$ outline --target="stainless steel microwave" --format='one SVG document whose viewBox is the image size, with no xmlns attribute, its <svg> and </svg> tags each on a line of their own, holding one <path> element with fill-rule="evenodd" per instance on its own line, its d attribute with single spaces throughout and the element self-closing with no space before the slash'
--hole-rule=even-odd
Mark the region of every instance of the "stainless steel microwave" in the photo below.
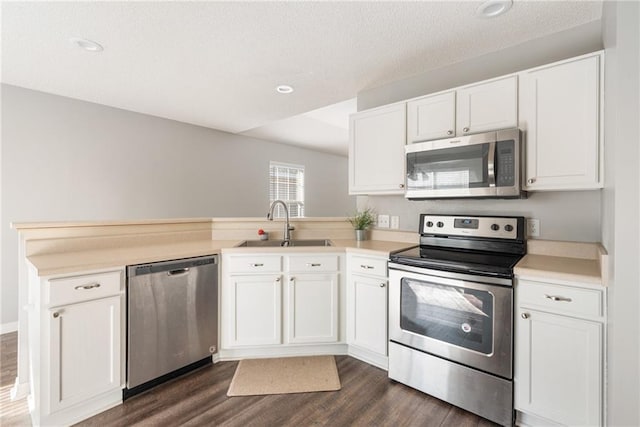
<svg viewBox="0 0 640 427">
<path fill-rule="evenodd" d="M 520 130 L 514 128 L 454 138 L 410 144 L 405 147 L 406 159 L 406 199 L 468 198 L 526 198 L 526 193 L 521 188 L 522 159 L 521 134 Z"/>
</svg>

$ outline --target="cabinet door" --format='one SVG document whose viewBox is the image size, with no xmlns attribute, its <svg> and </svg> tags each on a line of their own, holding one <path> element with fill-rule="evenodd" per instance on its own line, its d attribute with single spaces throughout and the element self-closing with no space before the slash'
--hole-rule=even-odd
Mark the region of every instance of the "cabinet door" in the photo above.
<svg viewBox="0 0 640 427">
<path fill-rule="evenodd" d="M 467 87 L 457 91 L 457 126 L 456 131 L 458 135 L 463 135 L 501 129 L 518 127 L 517 79 L 516 75 L 502 79 Z"/>
<path fill-rule="evenodd" d="M 224 300 L 231 306 L 222 308 L 230 310 L 226 326 L 228 346 L 277 345 L 282 344 L 281 333 L 282 305 L 281 301 L 282 295 L 281 275 L 243 275 L 235 276 L 229 276 L 228 292 L 229 298 Z"/>
<path fill-rule="evenodd" d="M 455 118 L 456 112 L 455 91 L 450 91 L 442 94 L 426 97 L 411 101 L 407 103 L 407 142 L 410 143 L 442 138 L 453 137 L 455 133 Z"/>
<path fill-rule="evenodd" d="M 350 122 L 349 168 L 349 194 L 404 194 L 405 167 L 404 162 L 404 148 L 406 140 L 406 104 L 395 104 L 390 106 L 351 115 Z"/>
<path fill-rule="evenodd" d="M 293 275 L 288 278 L 287 301 L 287 343 L 325 343 L 338 341 L 338 274 L 301 274 Z"/>
<path fill-rule="evenodd" d="M 516 409 L 536 415 L 564 425 L 598 426 L 602 424 L 602 325 L 598 323 L 521 308 L 517 319 L 518 327 L 516 334 L 516 381 L 515 403 Z"/>
<path fill-rule="evenodd" d="M 526 190 L 551 190 L 600 188 L 602 184 L 600 173 L 600 87 L 599 82 L 600 56 L 593 56 L 523 73 L 520 81 L 521 101 L 520 107 L 521 113 L 520 127 L 525 130 L 526 142 Z"/>
<path fill-rule="evenodd" d="M 349 343 L 372 351 L 387 356 L 387 280 L 382 278 L 368 277 L 353 274 L 349 284 L 350 317 L 348 330 L 349 334 Z"/>
<path fill-rule="evenodd" d="M 121 296 L 114 296 L 106 298 L 64 306 L 49 310 L 48 314 L 49 334 L 50 391 L 49 407 L 46 413 L 52 413 L 111 390 L 121 388 Z"/>
</svg>

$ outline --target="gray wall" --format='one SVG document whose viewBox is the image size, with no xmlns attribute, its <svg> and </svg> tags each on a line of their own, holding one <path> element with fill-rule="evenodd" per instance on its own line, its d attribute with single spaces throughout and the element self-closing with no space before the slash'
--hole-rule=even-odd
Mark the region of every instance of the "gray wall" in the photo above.
<svg viewBox="0 0 640 427">
<path fill-rule="evenodd" d="M 416 231 L 418 226 L 418 214 L 424 212 L 517 215 L 540 219 L 541 239 L 579 241 L 601 241 L 601 191 L 584 191 L 579 192 L 562 192 L 532 193 L 528 200 L 468 200 L 446 201 L 409 201 L 400 196 L 380 196 L 358 197 L 358 207 L 371 206 L 379 213 L 400 216 L 400 229 Z M 522 70 L 602 49 L 601 28 L 600 20 L 588 24 L 455 64 L 423 73 L 419 75 L 383 86 L 363 91 L 358 94 L 358 109 L 362 110 L 447 89 Z"/>
<path fill-rule="evenodd" d="M 2 248 L 1 324 L 17 321 L 17 232 L 9 227 L 11 221 L 100 220 L 187 217 L 264 216 L 268 208 L 268 173 L 271 160 L 305 165 L 306 216 L 346 216 L 355 209 L 355 200 L 347 194 L 347 158 L 236 135 L 159 118 L 6 85 L 2 85 L 1 224 Z"/>
<path fill-rule="evenodd" d="M 606 186 L 603 192 L 602 205 L 602 241 L 609 251 L 610 261 L 610 285 L 608 289 L 608 396 L 608 426 L 640 426 L 640 406 L 637 401 L 640 394 L 640 287 L 640 227 L 638 221 L 640 217 L 640 174 L 638 166 L 640 162 L 640 2 L 605 2 L 603 13 L 603 37 L 606 50 L 605 75 L 605 135 L 607 150 L 605 169 Z"/>
<path fill-rule="evenodd" d="M 560 192 L 530 193 L 529 199 L 517 200 L 456 200 L 408 201 L 401 196 L 380 196 L 358 197 L 358 207 L 373 206 L 378 214 L 396 215 L 400 217 L 400 229 L 417 232 L 419 213 L 467 214 L 472 215 L 515 215 L 540 219 L 540 239 L 553 240 L 583 241 L 588 242 L 600 241 L 600 191 L 582 191 L 580 192 Z"/>
<path fill-rule="evenodd" d="M 537 39 L 458 63 L 425 72 L 409 78 L 378 87 L 364 90 L 357 94 L 358 111 L 367 109 L 472 83 L 538 66 L 602 49 L 601 30 L 601 21 L 594 21 L 587 24 Z"/>
</svg>

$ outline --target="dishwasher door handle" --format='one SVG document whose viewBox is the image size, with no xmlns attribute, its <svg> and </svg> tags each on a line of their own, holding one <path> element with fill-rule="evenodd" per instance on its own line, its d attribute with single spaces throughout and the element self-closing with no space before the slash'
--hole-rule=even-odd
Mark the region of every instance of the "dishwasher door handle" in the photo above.
<svg viewBox="0 0 640 427">
<path fill-rule="evenodd" d="M 189 268 L 180 268 L 182 269 L 177 269 L 168 271 L 167 274 L 169 276 L 180 276 L 188 274 L 190 270 Z"/>
</svg>

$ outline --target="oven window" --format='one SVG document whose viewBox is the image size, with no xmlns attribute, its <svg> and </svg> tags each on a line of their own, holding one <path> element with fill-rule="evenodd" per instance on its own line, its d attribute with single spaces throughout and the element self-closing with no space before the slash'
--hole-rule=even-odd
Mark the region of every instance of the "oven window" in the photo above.
<svg viewBox="0 0 640 427">
<path fill-rule="evenodd" d="M 409 189 L 451 189 L 488 187 L 488 150 L 489 144 L 478 144 L 469 146 L 417 152 L 407 154 L 407 184 Z"/>
<path fill-rule="evenodd" d="M 493 350 L 493 329 L 494 303 L 493 296 L 490 292 L 451 286 L 442 285 L 414 279 L 402 278 L 401 283 L 400 325 L 402 329 L 410 332 L 486 354 L 491 354 Z"/>
</svg>

